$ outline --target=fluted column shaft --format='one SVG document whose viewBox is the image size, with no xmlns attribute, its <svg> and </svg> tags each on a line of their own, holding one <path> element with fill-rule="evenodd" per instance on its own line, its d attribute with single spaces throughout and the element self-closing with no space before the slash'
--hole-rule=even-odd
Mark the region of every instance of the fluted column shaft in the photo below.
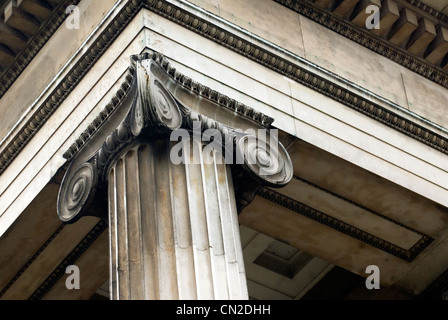
<svg viewBox="0 0 448 320">
<path fill-rule="evenodd" d="M 247 299 L 248 297 L 234 193 L 230 169 L 216 152 L 212 157 L 213 161 L 203 161 L 202 147 L 193 140 L 190 145 L 201 159 L 200 163 L 173 164 L 170 158 L 171 142 L 166 139 L 156 140 L 139 144 L 127 150 L 112 165 L 108 175 L 110 251 L 110 287 L 112 299 Z M 190 152 L 190 162 L 196 160 Z"/>
<path fill-rule="evenodd" d="M 241 210 L 253 199 L 256 189 L 262 185 L 279 188 L 286 185 L 293 177 L 292 162 L 286 150 L 278 141 L 276 131 L 271 133 L 269 127 L 274 119 L 198 83 L 176 71 L 161 54 L 154 52 L 138 56 L 133 56 L 128 76 L 112 100 L 63 156 L 70 161 L 59 191 L 57 207 L 59 219 L 65 223 L 74 223 L 82 217 L 91 215 L 109 220 L 110 242 L 110 290 L 112 299 L 248 299 L 237 215 L 237 210 Z M 237 207 L 232 177 L 237 179 Z M 168 140 L 168 136 L 182 138 L 180 142 Z M 108 202 L 108 217 L 104 212 L 106 197 Z M 185 159 L 179 162 L 179 151 Z M 177 154 L 173 160 L 170 153 Z"/>
</svg>

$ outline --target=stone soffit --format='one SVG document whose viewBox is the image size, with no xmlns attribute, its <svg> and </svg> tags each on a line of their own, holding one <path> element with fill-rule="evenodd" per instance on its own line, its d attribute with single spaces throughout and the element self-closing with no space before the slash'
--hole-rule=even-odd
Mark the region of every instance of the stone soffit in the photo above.
<svg viewBox="0 0 448 320">
<path fill-rule="evenodd" d="M 309 68 L 293 62 L 232 33 L 220 26 L 215 25 L 201 17 L 193 15 L 185 9 L 176 6 L 167 1 L 157 0 L 143 2 L 129 1 L 105 30 L 88 49 L 49 96 L 36 110 L 31 118 L 0 151 L 0 174 L 4 171 L 28 142 L 82 79 L 92 66 L 107 49 L 140 9 L 145 8 L 166 18 L 198 34 L 248 58 L 262 65 L 345 105 L 352 109 L 386 125 L 443 153 L 448 154 L 448 145 L 446 137 L 404 117 L 344 86 L 316 73 L 312 72 Z M 446 81 L 447 77 L 443 76 L 442 78 Z"/>
</svg>

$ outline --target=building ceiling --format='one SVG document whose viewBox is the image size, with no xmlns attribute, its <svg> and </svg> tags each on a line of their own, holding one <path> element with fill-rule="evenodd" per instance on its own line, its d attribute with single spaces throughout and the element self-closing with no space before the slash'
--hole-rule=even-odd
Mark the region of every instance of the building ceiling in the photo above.
<svg viewBox="0 0 448 320">
<path fill-rule="evenodd" d="M 245 226 L 240 227 L 247 279 L 248 291 L 251 298 L 261 300 L 299 300 L 335 266 L 328 262 L 313 256 L 294 247 Z"/>
<path fill-rule="evenodd" d="M 444 240 L 447 235 L 447 209 L 395 184 L 297 139 L 288 150 L 294 165 L 294 178 L 286 187 L 278 189 L 262 188 L 257 194 L 253 202 L 240 213 L 240 223 L 270 237 L 288 244 L 298 249 L 351 272 L 365 278 L 368 265 L 377 265 L 381 271 L 381 282 L 385 287 L 397 289 L 403 293 L 418 296 L 447 269 L 448 262 L 440 252 L 444 250 Z"/>
</svg>

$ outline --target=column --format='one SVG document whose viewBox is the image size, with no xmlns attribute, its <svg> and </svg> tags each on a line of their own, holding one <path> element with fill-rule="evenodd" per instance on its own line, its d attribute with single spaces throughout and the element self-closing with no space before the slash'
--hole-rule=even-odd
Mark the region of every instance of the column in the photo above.
<svg viewBox="0 0 448 320">
<path fill-rule="evenodd" d="M 175 70 L 161 54 L 153 52 L 132 57 L 128 74 L 114 98 L 63 155 L 69 162 L 58 196 L 58 217 L 65 223 L 74 223 L 83 216 L 93 215 L 108 221 L 110 237 L 110 290 L 112 299 L 200 299 L 248 299 L 237 212 L 253 200 L 256 188 L 262 185 L 278 188 L 284 186 L 292 179 L 293 169 L 288 153 L 274 134 L 268 133 L 273 119 L 249 107 L 191 80 Z M 172 161 L 171 150 L 179 150 L 178 140 L 170 141 L 173 133 L 181 138 L 182 146 L 188 146 L 189 152 L 181 152 L 183 159 Z M 107 207 L 108 216 L 103 214 Z"/>
<path fill-rule="evenodd" d="M 215 152 L 213 156 L 213 163 L 193 163 L 192 157 L 190 163 L 174 165 L 170 159 L 170 141 L 166 139 L 157 139 L 150 142 L 135 145 L 119 157 L 108 172 L 109 184 L 110 280 L 111 298 L 116 299 L 242 299 L 248 298 L 237 214 L 230 168 L 225 165 L 220 155 Z M 190 145 L 198 150 L 202 160 L 202 148 L 193 140 Z"/>
</svg>

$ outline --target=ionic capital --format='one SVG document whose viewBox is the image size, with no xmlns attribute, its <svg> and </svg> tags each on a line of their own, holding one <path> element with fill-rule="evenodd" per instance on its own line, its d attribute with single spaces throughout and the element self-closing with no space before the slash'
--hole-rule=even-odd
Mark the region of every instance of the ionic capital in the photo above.
<svg viewBox="0 0 448 320">
<path fill-rule="evenodd" d="M 111 165 L 126 150 L 136 144 L 156 138 L 165 137 L 178 144 L 181 149 L 190 145 L 181 140 L 186 136 L 221 152 L 227 164 L 231 165 L 235 176 L 252 181 L 251 186 L 265 185 L 273 187 L 282 187 L 291 180 L 293 173 L 292 163 L 286 150 L 276 137 L 276 131 L 270 130 L 273 119 L 251 108 L 194 81 L 178 72 L 160 53 L 150 52 L 137 56 L 132 56 L 129 71 L 124 82 L 114 98 L 81 136 L 64 155 L 70 162 L 60 189 L 58 203 L 58 215 L 63 222 L 72 223 L 84 215 L 101 215 L 89 210 L 93 199 L 100 194 L 104 197 L 104 185 L 107 180 L 107 173 Z M 248 202 L 247 197 L 243 196 L 246 190 L 241 190 L 242 202 Z M 186 161 L 185 150 L 180 150 L 181 158 Z M 245 205 L 238 205 L 240 210 Z"/>
</svg>

